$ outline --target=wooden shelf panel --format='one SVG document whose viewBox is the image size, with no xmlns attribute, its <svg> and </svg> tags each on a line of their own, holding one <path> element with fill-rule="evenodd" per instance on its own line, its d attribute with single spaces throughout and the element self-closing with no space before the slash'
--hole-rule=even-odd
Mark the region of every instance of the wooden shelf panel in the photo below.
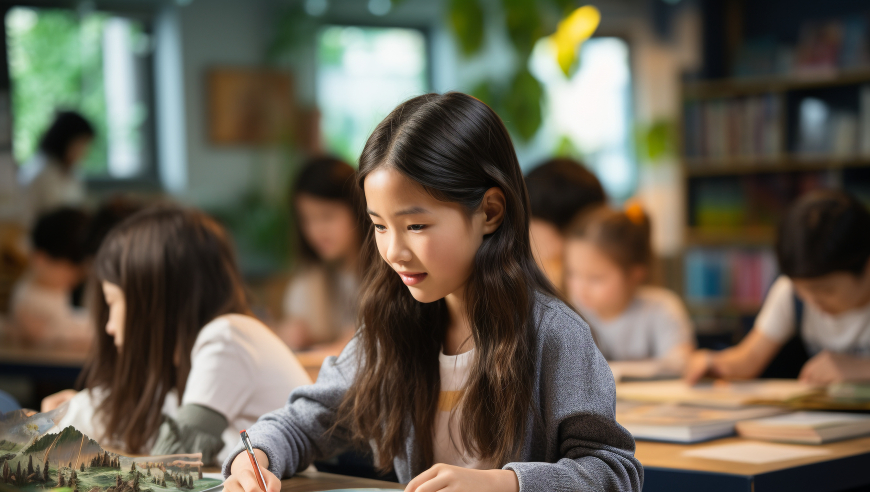
<svg viewBox="0 0 870 492">
<path fill-rule="evenodd" d="M 694 177 L 738 175 L 790 172 L 804 172 L 840 170 L 850 168 L 870 167 L 870 157 L 808 157 L 791 155 L 779 157 L 739 157 L 724 159 L 697 159 L 687 158 L 683 164 L 687 177 Z"/>
<path fill-rule="evenodd" d="M 683 99 L 707 99 L 753 95 L 771 93 L 779 93 L 791 91 L 870 83 L 870 70 L 865 70 L 845 72 L 834 72 L 826 74 L 743 78 L 693 82 L 685 83 L 683 89 Z"/>
<path fill-rule="evenodd" d="M 776 235 L 776 231 L 775 227 L 758 226 L 748 226 L 746 227 L 724 228 L 716 229 L 691 227 L 686 230 L 686 244 L 692 246 L 750 246 L 754 247 L 763 246 L 773 246 Z"/>
</svg>

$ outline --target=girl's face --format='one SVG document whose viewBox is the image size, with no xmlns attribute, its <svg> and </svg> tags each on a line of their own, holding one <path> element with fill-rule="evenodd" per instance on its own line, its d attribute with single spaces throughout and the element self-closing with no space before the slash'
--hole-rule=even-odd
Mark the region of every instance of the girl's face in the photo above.
<svg viewBox="0 0 870 492">
<path fill-rule="evenodd" d="M 483 240 L 484 235 L 495 231 L 503 218 L 503 205 L 500 212 L 486 211 L 487 196 L 481 209 L 469 215 L 461 205 L 437 200 L 420 186 L 394 169 L 381 167 L 365 177 L 364 188 L 369 215 L 374 225 L 376 242 L 380 255 L 400 276 L 416 300 L 426 303 L 437 301 L 453 293 L 460 293 L 472 271 L 474 257 Z M 500 195 L 503 204 L 503 194 L 497 188 L 487 191 Z"/>
<path fill-rule="evenodd" d="M 120 349 L 123 344 L 126 304 L 124 294 L 120 287 L 107 281 L 102 281 L 102 288 L 105 300 L 109 308 L 109 314 L 105 329 L 108 334 L 113 337 L 115 346 Z"/>
<path fill-rule="evenodd" d="M 342 201 L 320 198 L 304 193 L 299 193 L 296 199 L 296 207 L 303 236 L 321 260 L 328 261 L 343 260 L 357 254 L 358 244 L 356 225 L 352 210 Z"/>
<path fill-rule="evenodd" d="M 90 148 L 93 138 L 89 136 L 80 136 L 72 141 L 67 148 L 67 162 L 72 165 L 76 165 L 85 158 Z"/>
<path fill-rule="evenodd" d="M 588 310 L 603 320 L 613 319 L 621 314 L 629 304 L 642 280 L 645 272 L 640 266 L 627 271 L 609 257 L 597 246 L 586 240 L 573 238 L 567 241 L 565 248 L 565 282 L 567 293 L 572 302 L 577 303 L 582 310 Z"/>
</svg>

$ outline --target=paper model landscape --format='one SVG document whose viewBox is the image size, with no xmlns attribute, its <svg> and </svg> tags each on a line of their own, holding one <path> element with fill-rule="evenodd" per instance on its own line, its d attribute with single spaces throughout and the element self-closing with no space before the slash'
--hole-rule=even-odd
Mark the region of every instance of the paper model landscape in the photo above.
<svg viewBox="0 0 870 492">
<path fill-rule="evenodd" d="M 27 415 L 23 410 L 0 416 L 0 489 L 42 489 L 65 488 L 79 492 L 161 492 L 165 491 L 200 492 L 222 484 L 219 479 L 203 478 L 201 456 L 197 454 L 134 458 L 123 456 L 104 450 L 97 442 L 70 426 L 58 431 L 56 424 L 60 419 L 57 413 Z"/>
</svg>

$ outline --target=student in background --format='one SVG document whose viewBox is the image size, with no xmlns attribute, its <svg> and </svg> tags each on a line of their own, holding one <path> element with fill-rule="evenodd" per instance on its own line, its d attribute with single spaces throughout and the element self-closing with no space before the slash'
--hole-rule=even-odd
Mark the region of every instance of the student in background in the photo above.
<svg viewBox="0 0 870 492">
<path fill-rule="evenodd" d="M 554 158 L 539 165 L 525 176 L 531 207 L 530 232 L 533 251 L 537 263 L 557 288 L 563 289 L 563 266 L 564 232 L 569 223 L 582 211 L 592 206 L 603 205 L 606 201 L 606 195 L 598 179 L 580 163 L 568 158 Z"/>
<path fill-rule="evenodd" d="M 24 196 L 27 201 L 26 224 L 30 225 L 34 218 L 60 206 L 81 206 L 85 198 L 85 187 L 75 170 L 81 160 L 85 157 L 95 136 L 95 131 L 90 122 L 77 112 L 65 111 L 58 113 L 50 126 L 42 136 L 36 154 L 20 169 L 19 182 L 23 189 Z"/>
<path fill-rule="evenodd" d="M 31 233 L 31 252 L 28 268 L 24 275 L 15 285 L 10 303 L 11 323 L 10 335 L 14 342 L 30 345 L 61 345 L 72 350 L 85 350 L 92 337 L 92 332 L 86 313 L 72 306 L 72 293 L 83 277 L 84 249 L 89 223 L 88 216 L 80 210 L 71 208 L 61 208 L 40 217 Z"/>
<path fill-rule="evenodd" d="M 776 365 L 779 370 L 777 377 L 799 377 L 803 381 L 815 384 L 870 380 L 870 232 L 870 215 L 865 206 L 852 196 L 842 191 L 824 190 L 803 195 L 787 212 L 779 228 L 776 249 L 781 276 L 772 284 L 753 328 L 737 346 L 718 352 L 702 350 L 694 354 L 685 374 L 687 380 L 693 384 L 706 375 L 725 378 L 754 378 Z"/>
<path fill-rule="evenodd" d="M 356 202 L 355 183 L 355 169 L 337 158 L 325 157 L 309 160 L 299 174 L 292 189 L 294 215 L 297 232 L 297 265 L 296 272 L 287 289 L 284 302 L 285 318 L 276 331 L 293 350 L 309 349 L 316 346 L 327 355 L 337 355 L 355 333 L 357 298 L 360 280 L 358 259 L 364 227 L 363 217 Z"/>
<path fill-rule="evenodd" d="M 687 310 L 677 294 L 663 288 L 645 285 L 652 259 L 650 220 L 638 204 L 630 204 L 624 212 L 602 206 L 583 215 L 568 234 L 565 247 L 565 283 L 568 296 L 589 323 L 597 345 L 610 364 L 616 377 L 646 377 L 681 374 L 687 358 L 695 346 L 693 329 Z"/>
<path fill-rule="evenodd" d="M 359 332 L 339 357 L 325 360 L 316 384 L 293 391 L 286 406 L 264 416 L 248 430 L 270 492 L 278 492 L 281 479 L 305 469 L 314 459 L 329 457 L 352 445 L 372 448 L 381 468 L 394 470 L 408 492 L 435 490 L 513 491 L 524 490 L 641 490 L 643 469 L 633 455 L 634 440 L 614 419 L 615 391 L 613 378 L 584 321 L 563 300 L 534 262 L 529 239 L 526 191 L 516 155 L 504 124 L 487 105 L 463 93 L 420 95 L 401 104 L 374 129 L 361 154 L 358 184 L 363 191 L 371 224 L 364 242 L 366 267 L 362 290 Z M 226 492 L 259 491 L 251 464 L 238 445 L 223 466 Z"/>
<path fill-rule="evenodd" d="M 300 364 L 269 328 L 251 317 L 233 254 L 224 230 L 203 213 L 171 207 L 156 207 L 132 216 L 110 232 L 95 260 L 91 286 L 93 323 L 97 328 L 96 343 L 80 379 L 86 389 L 78 393 L 66 391 L 45 399 L 42 410 L 49 411 L 68 399 L 70 405 L 59 427 L 71 425 L 108 446 L 134 454 L 167 454 L 202 452 L 205 464 L 223 458 L 239 438 L 239 431 L 253 423 L 258 416 L 282 405 L 288 392 L 311 381 Z"/>
</svg>

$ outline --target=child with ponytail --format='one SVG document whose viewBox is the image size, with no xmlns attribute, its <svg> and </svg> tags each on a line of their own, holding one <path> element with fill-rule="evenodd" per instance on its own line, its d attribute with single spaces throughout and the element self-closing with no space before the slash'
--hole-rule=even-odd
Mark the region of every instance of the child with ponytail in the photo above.
<svg viewBox="0 0 870 492">
<path fill-rule="evenodd" d="M 685 306 L 676 294 L 664 288 L 645 285 L 652 259 L 651 235 L 649 218 L 638 204 L 632 203 L 623 211 L 602 207 L 586 214 L 570 229 L 565 251 L 565 282 L 568 296 L 589 323 L 598 346 L 610 364 L 616 377 L 643 377 L 680 374 L 687 358 L 695 346 L 692 325 Z"/>
</svg>

